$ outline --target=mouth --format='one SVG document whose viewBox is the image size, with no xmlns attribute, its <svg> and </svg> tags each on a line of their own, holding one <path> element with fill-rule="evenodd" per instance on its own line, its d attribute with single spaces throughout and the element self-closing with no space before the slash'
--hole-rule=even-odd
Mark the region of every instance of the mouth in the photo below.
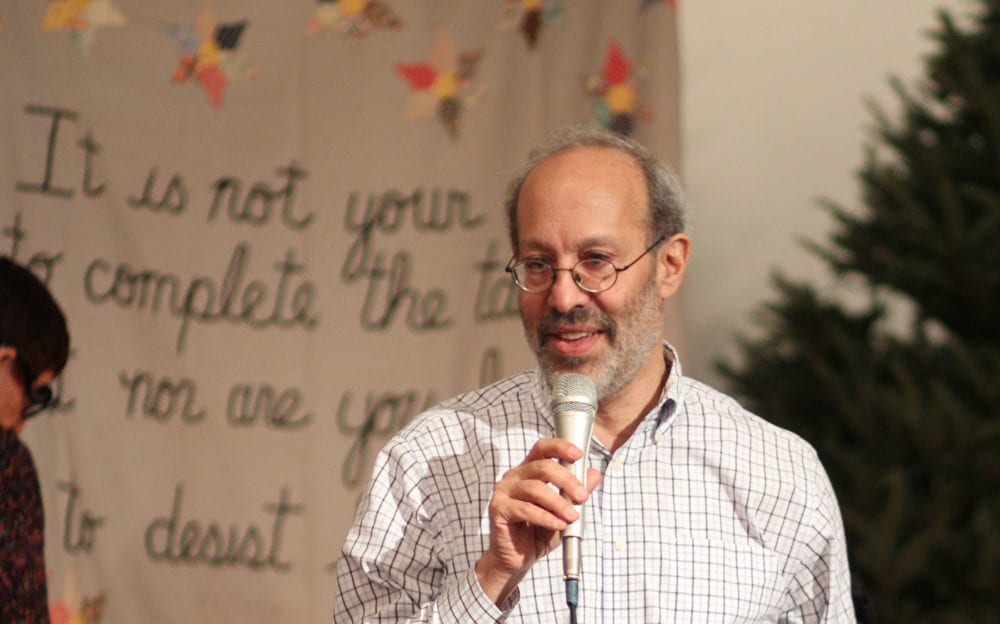
<svg viewBox="0 0 1000 624">
<path fill-rule="evenodd" d="M 559 329 L 554 327 L 550 332 L 545 334 L 545 342 L 550 350 L 555 354 L 562 357 L 580 357 L 587 354 L 598 342 L 603 332 L 596 329 L 574 328 Z"/>
<path fill-rule="evenodd" d="M 538 355 L 547 354 L 547 357 L 565 363 L 571 360 L 581 361 L 580 358 L 588 359 L 595 356 L 604 342 L 614 346 L 615 340 L 615 324 L 601 311 L 578 308 L 561 314 L 556 311 L 549 311 L 540 321 L 536 329 L 536 342 Z"/>
</svg>

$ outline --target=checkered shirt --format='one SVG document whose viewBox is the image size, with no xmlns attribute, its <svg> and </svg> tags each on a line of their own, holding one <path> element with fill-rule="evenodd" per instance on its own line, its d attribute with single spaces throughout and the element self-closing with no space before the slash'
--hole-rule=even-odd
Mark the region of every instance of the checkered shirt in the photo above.
<svg viewBox="0 0 1000 624">
<path fill-rule="evenodd" d="M 665 344 L 672 370 L 660 401 L 625 444 L 611 453 L 595 440 L 590 451 L 590 464 L 605 476 L 586 504 L 578 619 L 581 624 L 786 622 L 791 623 L 855 623 L 842 521 L 832 486 L 811 445 L 741 408 L 733 399 L 683 375 L 675 352 Z M 382 449 L 339 560 L 334 622 L 530 622 L 569 622 L 559 547 L 537 563 L 499 609 L 484 595 L 473 568 L 490 543 L 487 508 L 495 482 L 523 460 L 537 439 L 556 436 L 547 395 L 537 372 L 525 372 L 435 406 L 412 421 Z"/>
</svg>

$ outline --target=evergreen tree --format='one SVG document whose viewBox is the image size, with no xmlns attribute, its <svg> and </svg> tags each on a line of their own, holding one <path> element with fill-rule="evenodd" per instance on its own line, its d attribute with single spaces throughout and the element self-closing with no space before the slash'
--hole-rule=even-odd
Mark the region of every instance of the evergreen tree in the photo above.
<svg viewBox="0 0 1000 624">
<path fill-rule="evenodd" d="M 799 433 L 816 447 L 836 489 L 844 517 L 853 577 L 868 600 L 858 606 L 862 622 L 1000 622 L 1000 149 L 1000 0 L 977 0 L 975 11 L 961 26 L 943 10 L 931 35 L 936 43 L 920 85 L 912 90 L 893 80 L 894 90 L 904 106 L 901 120 L 893 122 L 874 105 L 874 133 L 858 176 L 864 204 L 852 209 L 825 202 L 836 223 L 828 243 L 810 245 L 840 279 L 861 278 L 866 293 L 861 304 L 820 295 L 812 286 L 776 276 L 777 300 L 761 309 L 762 338 L 741 338 L 739 363 L 719 363 L 719 369 L 748 405 L 771 420 Z"/>
</svg>

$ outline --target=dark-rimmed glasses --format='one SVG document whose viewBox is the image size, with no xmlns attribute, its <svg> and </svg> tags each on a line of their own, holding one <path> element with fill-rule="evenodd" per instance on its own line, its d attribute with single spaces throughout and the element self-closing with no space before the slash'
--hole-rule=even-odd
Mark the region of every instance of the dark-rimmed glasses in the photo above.
<svg viewBox="0 0 1000 624">
<path fill-rule="evenodd" d="M 623 267 L 616 267 L 608 260 L 600 258 L 584 258 L 570 268 L 556 268 L 545 260 L 532 258 L 516 261 L 516 257 L 512 257 L 505 268 L 506 272 L 510 273 L 514 282 L 521 290 L 531 293 L 539 293 L 548 290 L 555 282 L 557 271 L 567 271 L 571 273 L 574 283 L 582 290 L 594 294 L 606 291 L 615 284 L 620 273 L 630 268 L 664 241 L 666 237 L 661 236 L 641 254 Z"/>
<path fill-rule="evenodd" d="M 31 384 L 35 377 L 28 366 L 19 355 L 15 354 L 14 360 L 21 378 L 25 394 L 28 400 L 28 404 L 22 412 L 22 420 L 28 420 L 46 409 L 59 405 L 59 400 L 50 384 L 32 388 Z M 7 346 L 14 347 L 0 340 L 0 347 Z"/>
</svg>

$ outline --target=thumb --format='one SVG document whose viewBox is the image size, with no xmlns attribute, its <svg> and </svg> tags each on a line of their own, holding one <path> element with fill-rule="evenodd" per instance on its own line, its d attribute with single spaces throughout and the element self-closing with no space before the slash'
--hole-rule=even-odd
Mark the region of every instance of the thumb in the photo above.
<svg viewBox="0 0 1000 624">
<path fill-rule="evenodd" d="M 601 473 L 595 469 L 592 468 L 588 468 L 587 477 L 587 482 L 586 487 L 588 492 L 593 492 L 600 483 L 603 477 Z"/>
</svg>

